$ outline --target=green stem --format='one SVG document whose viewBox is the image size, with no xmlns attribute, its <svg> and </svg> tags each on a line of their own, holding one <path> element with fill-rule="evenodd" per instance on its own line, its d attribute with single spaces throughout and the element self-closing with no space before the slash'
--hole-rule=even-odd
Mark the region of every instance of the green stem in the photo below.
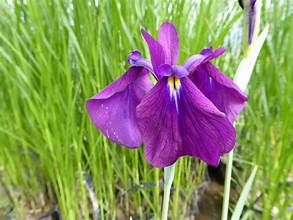
<svg viewBox="0 0 293 220">
<path fill-rule="evenodd" d="M 162 216 L 161 220 L 167 220 L 168 216 L 168 211 L 170 195 L 170 192 L 172 184 L 174 178 L 175 166 L 176 163 L 173 164 L 173 165 L 164 168 L 164 195 L 163 199 Z"/>
<path fill-rule="evenodd" d="M 255 51 L 255 49 L 251 47 L 256 47 L 254 44 L 258 36 L 260 16 L 261 0 L 258 0 L 254 7 L 256 11 L 257 15 L 256 14 L 255 28 L 253 37 L 252 44 L 248 44 L 248 31 L 250 19 L 249 16 L 250 16 L 249 11 L 251 2 L 248 0 L 244 0 L 244 11 L 245 15 L 244 22 L 243 38 L 244 48 L 243 46 L 244 54 L 244 59 L 240 64 L 235 75 L 234 80 L 235 84 L 241 89 L 242 89 L 244 92 L 249 81 L 259 51 Z M 229 205 L 230 191 L 231 180 L 233 160 L 233 149 L 228 155 L 228 160 L 225 173 L 225 180 L 223 200 L 222 211 L 222 215 L 221 220 L 227 220 L 228 218 Z M 258 53 L 252 56 L 250 51 L 254 49 L 254 53 Z M 252 68 L 248 71 L 250 65 Z M 261 42 L 262 47 L 263 42 Z M 261 46 L 259 49 L 260 50 Z"/>
<path fill-rule="evenodd" d="M 229 203 L 230 193 L 231 178 L 232 174 L 233 158 L 233 149 L 228 155 L 228 160 L 225 173 L 225 178 L 224 193 L 223 198 L 222 215 L 221 220 L 227 220 L 228 218 Z"/>
</svg>

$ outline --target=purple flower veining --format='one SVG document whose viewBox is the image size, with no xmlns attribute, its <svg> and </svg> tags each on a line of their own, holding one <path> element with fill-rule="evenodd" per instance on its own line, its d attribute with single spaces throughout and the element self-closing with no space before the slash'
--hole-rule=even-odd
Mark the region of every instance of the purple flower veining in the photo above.
<svg viewBox="0 0 293 220">
<path fill-rule="evenodd" d="M 176 29 L 173 24 L 167 22 L 160 26 L 158 40 L 142 29 L 142 35 L 149 47 L 151 62 L 142 57 L 141 53 L 136 50 L 130 53 L 128 60 L 131 66 L 123 75 L 96 95 L 87 100 L 86 106 L 92 121 L 97 128 L 113 142 L 132 148 L 140 147 L 141 143 L 145 145 L 145 156 L 149 163 L 156 167 L 164 167 L 172 165 L 180 156 L 190 156 L 198 158 L 213 166 L 218 166 L 221 155 L 232 150 L 235 145 L 236 134 L 233 122 L 245 105 L 247 98 L 234 83 L 216 68 L 210 61 L 225 52 L 223 48 L 216 50 L 209 48 L 202 50 L 200 54 L 194 55 L 187 59 L 183 65 L 178 65 L 179 41 Z M 154 85 L 148 77 L 148 73 L 152 74 L 158 82 Z"/>
</svg>

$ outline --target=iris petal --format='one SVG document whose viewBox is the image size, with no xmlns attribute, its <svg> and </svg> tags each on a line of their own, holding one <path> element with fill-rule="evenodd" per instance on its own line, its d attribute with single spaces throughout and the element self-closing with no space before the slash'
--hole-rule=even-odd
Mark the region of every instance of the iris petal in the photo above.
<svg viewBox="0 0 293 220">
<path fill-rule="evenodd" d="M 225 52 L 225 48 L 223 47 L 221 47 L 215 50 L 211 47 L 203 49 L 199 54 L 197 54 L 192 56 L 185 61 L 183 65 L 188 71 L 190 73 L 191 73 L 199 66 L 210 61 L 211 60 L 216 58 L 223 54 Z"/>
<path fill-rule="evenodd" d="M 186 155 L 196 157 L 213 166 L 217 166 L 220 160 L 220 156 L 224 153 L 229 151 L 234 147 L 235 141 L 235 129 L 222 112 L 221 112 L 210 102 L 188 78 L 180 78 L 180 86 L 177 86 L 178 90 L 170 89 L 167 77 L 164 77 L 142 100 L 137 107 L 137 120 L 143 139 L 143 141 L 146 146 L 145 151 L 145 155 L 147 159 L 153 166 L 160 167 L 165 167 L 171 165 L 180 157 Z"/>
<path fill-rule="evenodd" d="M 133 66 L 139 67 L 143 67 L 153 74 L 154 75 L 156 79 L 158 79 L 157 75 L 154 72 L 152 65 L 149 61 L 142 57 L 141 52 L 137 50 L 133 50 L 128 56 L 128 63 Z"/>
<path fill-rule="evenodd" d="M 141 32 L 144 38 L 148 45 L 150 53 L 152 65 L 155 73 L 158 74 L 158 69 L 160 65 L 165 63 L 165 55 L 163 47 L 160 44 L 157 40 L 152 37 L 149 33 L 142 29 Z"/>
<path fill-rule="evenodd" d="M 214 65 L 210 63 L 206 63 L 196 69 L 194 73 L 190 77 L 195 84 L 207 98 L 211 100 L 218 109 L 226 114 L 228 119 L 232 122 L 235 120 L 245 106 L 246 102 L 248 99 L 246 95 L 238 88 L 232 80 L 227 77 L 217 69 Z"/>
<path fill-rule="evenodd" d="M 197 55 L 194 55 L 190 57 L 184 62 L 183 67 L 185 67 L 189 73 L 191 73 L 200 65 L 201 65 L 206 57 L 200 54 L 195 54 Z"/>
<path fill-rule="evenodd" d="M 87 100 L 86 106 L 91 119 L 95 126 L 101 130 L 101 132 L 114 142 L 131 148 L 140 146 L 142 144 L 141 135 L 137 126 L 135 111 L 136 107 L 147 92 L 152 88 L 152 84 L 147 75 L 147 70 L 141 67 L 132 67 L 118 79 L 109 85 L 99 93 Z"/>
<path fill-rule="evenodd" d="M 176 28 L 172 23 L 166 22 L 160 26 L 159 32 L 159 36 L 158 40 L 159 42 L 162 46 L 164 50 L 165 54 L 165 63 L 168 64 L 173 65 L 177 64 L 179 51 L 179 42 L 178 35 L 176 29 Z"/>
<path fill-rule="evenodd" d="M 225 48 L 223 47 L 221 47 L 215 50 L 213 50 L 213 47 L 211 47 L 203 49 L 200 53 L 201 55 L 205 56 L 205 58 L 203 62 L 204 63 L 209 62 L 211 60 L 216 58 L 220 56 L 225 52 Z"/>
</svg>

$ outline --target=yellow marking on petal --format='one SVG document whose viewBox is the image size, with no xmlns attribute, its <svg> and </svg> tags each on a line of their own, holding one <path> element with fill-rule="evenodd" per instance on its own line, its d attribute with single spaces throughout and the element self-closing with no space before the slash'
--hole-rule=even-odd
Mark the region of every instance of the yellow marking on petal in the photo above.
<svg viewBox="0 0 293 220">
<path fill-rule="evenodd" d="M 168 82 L 171 92 L 175 91 L 173 90 L 177 90 L 179 89 L 181 85 L 180 80 L 179 78 L 175 77 L 171 76 L 173 77 L 168 77 Z"/>
<path fill-rule="evenodd" d="M 179 89 L 181 85 L 180 80 L 179 78 L 175 77 L 175 89 Z"/>
<path fill-rule="evenodd" d="M 168 77 L 168 83 L 171 91 L 172 91 L 175 89 L 174 85 L 175 86 L 173 82 L 174 82 L 174 78 L 173 80 L 174 77 Z"/>
</svg>

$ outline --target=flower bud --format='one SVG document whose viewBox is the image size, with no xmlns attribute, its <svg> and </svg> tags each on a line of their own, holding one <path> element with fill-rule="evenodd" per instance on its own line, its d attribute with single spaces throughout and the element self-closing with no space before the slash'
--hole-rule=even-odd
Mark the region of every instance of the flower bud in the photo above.
<svg viewBox="0 0 293 220">
<path fill-rule="evenodd" d="M 254 41 L 255 39 L 258 35 L 259 29 L 259 25 L 261 10 L 261 0 L 238 0 L 238 1 L 240 5 L 244 10 L 245 14 L 245 19 L 244 26 L 245 24 L 244 31 L 245 29 L 244 42 L 245 40 L 244 44 L 247 45 L 251 45 Z"/>
</svg>

